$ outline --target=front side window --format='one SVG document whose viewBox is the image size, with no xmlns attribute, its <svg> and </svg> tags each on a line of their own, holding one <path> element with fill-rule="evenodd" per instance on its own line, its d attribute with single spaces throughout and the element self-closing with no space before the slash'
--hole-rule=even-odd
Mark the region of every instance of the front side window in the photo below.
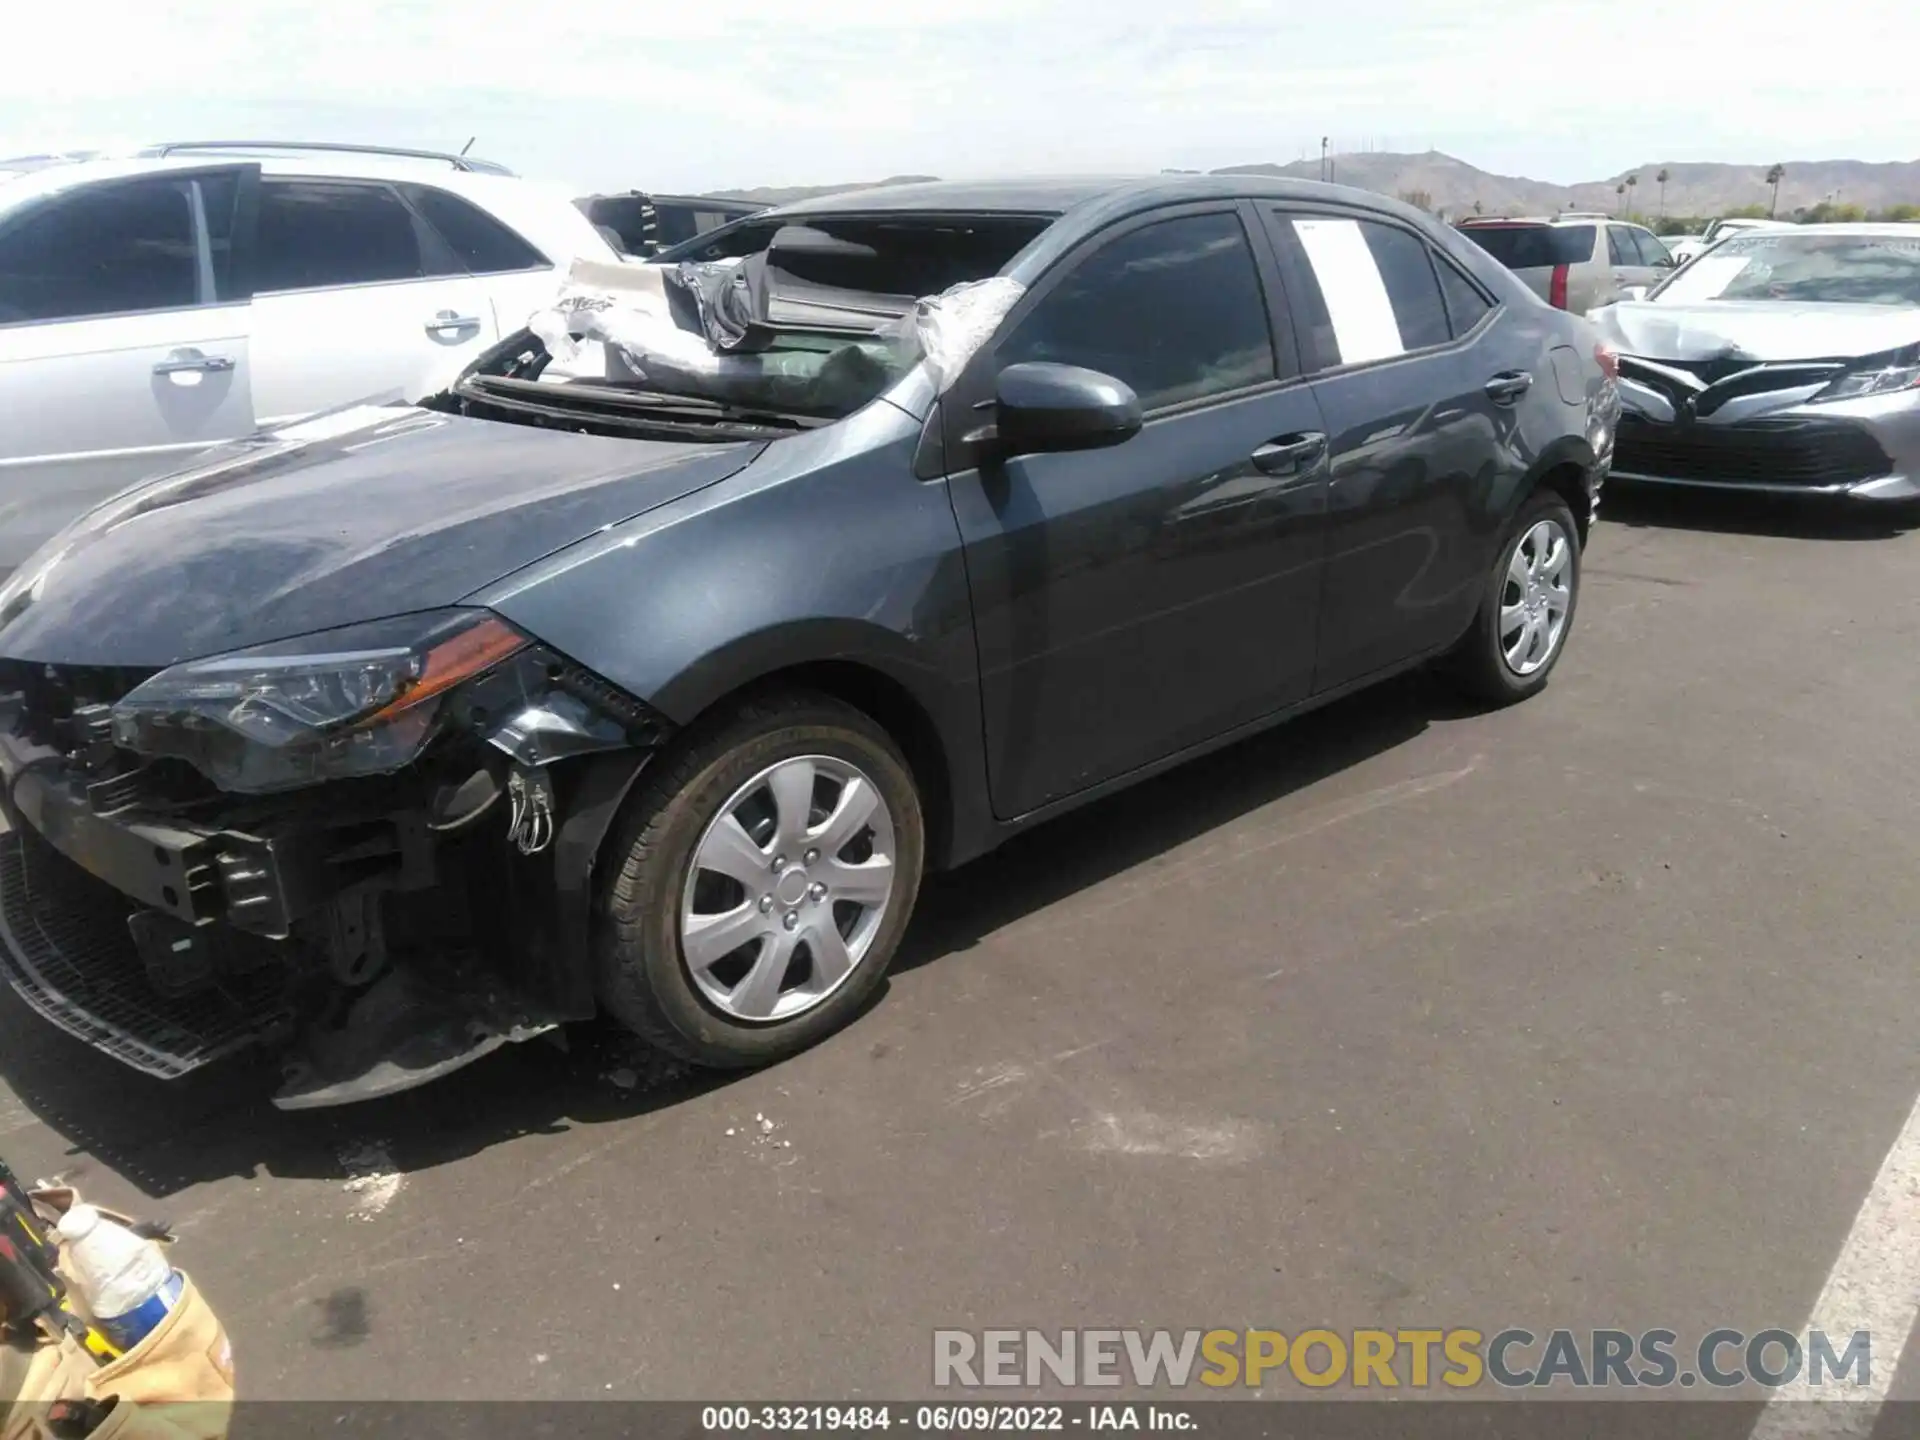
<svg viewBox="0 0 1920 1440">
<path fill-rule="evenodd" d="M 264 292 L 354 285 L 423 278 L 425 271 L 414 217 L 396 193 L 385 186 L 314 181 L 267 180 L 262 182 L 257 223 L 255 291 Z"/>
<path fill-rule="evenodd" d="M 0 324 L 67 319 L 190 307 L 198 303 L 198 262 L 190 182 L 174 178 L 154 178 L 93 186 L 35 209 L 0 231 Z"/>
<path fill-rule="evenodd" d="M 1645 230 L 1636 230 L 1634 234 L 1638 251 L 1643 264 L 1657 267 L 1671 264 L 1671 257 L 1664 244 L 1650 232 Z"/>
<path fill-rule="evenodd" d="M 1078 262 L 1064 280 L 1041 299 L 996 350 L 998 364 L 1042 361 L 1076 365 L 1106 373 L 1131 385 L 1148 411 L 1232 391 L 1275 378 L 1276 371 L 1265 297 L 1242 222 L 1233 213 L 1186 216 L 1148 224 L 1112 240 Z"/>
</svg>

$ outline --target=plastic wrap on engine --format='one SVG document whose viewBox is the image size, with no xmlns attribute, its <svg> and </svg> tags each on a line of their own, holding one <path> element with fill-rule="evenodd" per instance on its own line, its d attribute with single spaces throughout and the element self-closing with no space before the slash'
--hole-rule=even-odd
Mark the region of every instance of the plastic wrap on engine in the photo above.
<svg viewBox="0 0 1920 1440">
<path fill-rule="evenodd" d="M 918 344 L 938 391 L 945 391 L 1022 296 L 1026 287 L 1010 277 L 997 276 L 978 281 L 964 282 L 918 302 L 912 320 Z"/>
</svg>

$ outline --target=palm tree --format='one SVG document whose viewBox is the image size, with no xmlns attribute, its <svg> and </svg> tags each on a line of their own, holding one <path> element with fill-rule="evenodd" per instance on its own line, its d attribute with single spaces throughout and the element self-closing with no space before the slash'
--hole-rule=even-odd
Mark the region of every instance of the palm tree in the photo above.
<svg viewBox="0 0 1920 1440">
<path fill-rule="evenodd" d="M 1769 167 L 1765 177 L 1766 181 L 1772 188 L 1772 195 L 1769 207 L 1769 218 L 1773 217 L 1777 209 L 1778 191 L 1785 174 L 1784 165 L 1777 163 Z"/>
<path fill-rule="evenodd" d="M 1637 172 L 1626 176 L 1624 182 L 1629 197 L 1638 183 L 1638 177 Z M 1631 198 L 1628 202 L 1628 215 L 1633 214 Z"/>
<path fill-rule="evenodd" d="M 1627 187 L 1624 181 L 1616 185 L 1616 192 L 1617 196 L 1621 197 L 1619 205 L 1617 208 L 1617 213 L 1624 211 L 1625 203 L 1625 198 Z"/>
<path fill-rule="evenodd" d="M 1665 189 L 1671 177 L 1669 170 L 1663 167 L 1657 173 L 1655 179 L 1660 188 L 1659 209 L 1659 217 L 1664 219 L 1665 212 L 1664 195 Z"/>
</svg>

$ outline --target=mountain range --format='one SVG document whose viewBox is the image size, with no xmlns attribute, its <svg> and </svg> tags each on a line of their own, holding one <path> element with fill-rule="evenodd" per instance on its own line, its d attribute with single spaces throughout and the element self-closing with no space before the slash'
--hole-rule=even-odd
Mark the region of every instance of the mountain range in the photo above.
<svg viewBox="0 0 1920 1440">
<path fill-rule="evenodd" d="M 1334 180 L 1368 190 L 1420 200 L 1427 207 L 1452 218 L 1473 211 L 1477 202 L 1483 214 L 1552 213 L 1564 209 L 1611 211 L 1622 207 L 1617 187 L 1630 175 L 1638 176 L 1627 207 L 1645 215 L 1715 216 L 1739 207 L 1770 204 L 1769 166 L 1658 161 L 1599 180 L 1566 185 L 1490 173 L 1440 151 L 1420 153 L 1367 152 L 1330 157 Z M 1920 161 L 1880 163 L 1832 160 L 1785 163 L 1777 210 L 1782 218 L 1825 201 L 1873 210 L 1920 201 Z M 819 194 L 936 177 L 913 175 L 857 184 L 722 191 L 715 194 L 776 204 Z M 1236 165 L 1212 173 L 1247 173 L 1318 179 L 1322 173 L 1318 159 L 1287 163 Z M 1663 195 L 1655 177 L 1664 169 L 1669 176 Z"/>
</svg>

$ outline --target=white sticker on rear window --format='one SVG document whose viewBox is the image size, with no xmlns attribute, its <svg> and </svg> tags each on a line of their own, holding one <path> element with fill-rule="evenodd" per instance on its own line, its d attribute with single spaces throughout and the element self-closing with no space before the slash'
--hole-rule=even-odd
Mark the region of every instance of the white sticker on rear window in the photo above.
<svg viewBox="0 0 1920 1440">
<path fill-rule="evenodd" d="M 1357 221 L 1329 219 L 1295 219 L 1291 222 L 1306 252 L 1321 289 L 1344 365 L 1394 356 L 1406 352 L 1390 300 L 1373 255 Z"/>
</svg>

